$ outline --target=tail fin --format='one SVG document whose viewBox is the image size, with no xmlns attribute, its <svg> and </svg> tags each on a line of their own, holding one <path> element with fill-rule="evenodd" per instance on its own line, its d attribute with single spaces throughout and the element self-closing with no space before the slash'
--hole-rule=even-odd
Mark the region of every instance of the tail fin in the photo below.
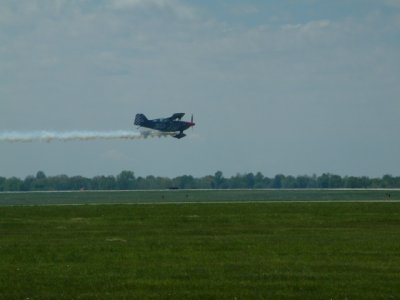
<svg viewBox="0 0 400 300">
<path fill-rule="evenodd" d="M 141 125 L 145 124 L 148 120 L 144 114 L 136 114 L 135 121 L 134 120 L 134 125 L 143 126 Z"/>
</svg>

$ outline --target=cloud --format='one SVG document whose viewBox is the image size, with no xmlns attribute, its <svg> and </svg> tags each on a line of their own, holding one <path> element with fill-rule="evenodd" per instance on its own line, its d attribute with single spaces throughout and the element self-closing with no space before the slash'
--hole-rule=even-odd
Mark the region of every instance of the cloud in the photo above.
<svg viewBox="0 0 400 300">
<path fill-rule="evenodd" d="M 247 3 L 242 3 L 240 4 L 234 4 L 231 6 L 229 6 L 229 11 L 236 15 L 247 15 L 247 14 L 251 15 L 256 14 L 260 12 L 260 9 L 255 5 L 254 5 Z"/>
<path fill-rule="evenodd" d="M 135 9 L 139 8 L 150 9 L 156 9 L 171 12 L 180 18 L 187 19 L 191 19 L 195 17 L 194 8 L 187 5 L 185 5 L 180 2 L 176 0 L 112 0 L 111 4 L 112 8 L 119 10 L 124 9 Z"/>
<path fill-rule="evenodd" d="M 400 0 L 384 0 L 384 3 L 389 6 L 396 7 L 400 8 Z"/>
<path fill-rule="evenodd" d="M 193 132 L 201 137 L 192 141 L 188 138 L 182 141 L 203 161 L 173 166 L 174 176 L 186 170 L 203 174 L 218 167 L 229 173 L 258 168 L 259 160 L 266 164 L 260 170 L 268 170 L 268 157 L 277 157 L 276 168 L 269 172 L 274 172 L 285 165 L 284 155 L 294 155 L 288 149 L 297 147 L 295 140 L 304 153 L 314 146 L 317 140 L 322 144 L 328 140 L 323 132 L 331 125 L 331 137 L 336 138 L 339 131 L 350 140 L 351 134 L 346 131 L 376 132 L 367 123 L 355 126 L 352 116 L 356 119 L 363 113 L 366 120 L 375 120 L 378 131 L 396 130 L 398 109 L 399 50 L 398 32 L 393 14 L 380 13 L 369 19 L 367 15 L 349 15 L 343 12 L 343 17 L 337 18 L 321 13 L 313 19 L 308 14 L 301 18 L 287 18 L 272 22 L 250 6 L 241 6 L 239 11 L 221 10 L 221 6 L 210 3 L 193 7 L 195 1 L 171 0 L 55 1 L 51 0 L 5 1 L 1 3 L 0 20 L 3 29 L 0 33 L 0 63 L 4 70 L 0 75 L 1 112 L 0 127 L 7 129 L 51 129 L 55 130 L 86 129 L 100 130 L 131 127 L 134 112 L 147 112 L 155 118 L 175 111 L 194 112 L 199 125 Z M 159 145 L 181 149 L 175 140 L 163 139 L 135 145 L 135 152 L 143 154 L 143 159 L 135 161 L 139 173 L 149 173 L 149 165 L 144 162 L 151 159 L 150 151 L 158 158 Z M 120 160 L 121 164 L 115 166 L 103 158 L 92 164 L 117 173 L 132 153 L 132 145 L 125 143 L 118 146 L 117 151 L 106 154 L 111 159 Z M 171 174 L 169 162 L 157 161 L 155 173 Z M 242 167 L 236 164 L 237 157 L 246 157 L 248 150 L 246 144 L 255 149 L 254 162 L 248 157 L 242 161 Z M 87 157 L 99 152 L 99 147 L 86 143 Z M 230 162 L 219 158 L 226 148 L 233 149 Z M 385 120 L 373 113 L 375 107 L 385 107 Z M 82 166 L 64 165 L 75 173 L 80 172 Z M 15 165 L 21 165 L 20 174 L 26 175 L 21 164 L 15 156 Z M 127 153 L 127 157 L 120 157 L 120 153 Z M 77 154 L 77 162 L 84 161 Z M 260 16 L 256 23 L 251 19 Z M 7 157 L 15 155 L 10 150 Z M 65 171 L 53 169 L 55 173 Z"/>
<path fill-rule="evenodd" d="M 164 7 L 168 5 L 171 1 L 169 0 L 112 0 L 112 5 L 116 8 L 120 9 L 132 7 L 145 6 L 151 6 Z"/>
<path fill-rule="evenodd" d="M 330 25 L 330 21 L 328 20 L 319 20 L 315 21 L 311 21 L 307 23 L 303 24 L 294 24 L 296 25 L 291 24 L 287 24 L 282 26 L 283 29 L 288 30 L 298 30 L 304 32 L 312 32 L 318 30 L 323 29 L 329 26 Z"/>
</svg>

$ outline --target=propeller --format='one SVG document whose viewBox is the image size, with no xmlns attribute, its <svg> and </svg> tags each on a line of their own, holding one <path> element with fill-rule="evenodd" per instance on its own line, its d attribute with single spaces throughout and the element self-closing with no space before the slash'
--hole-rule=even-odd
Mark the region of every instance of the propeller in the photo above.
<svg viewBox="0 0 400 300">
<path fill-rule="evenodd" d="M 190 121 L 191 125 L 193 131 L 193 128 L 195 124 L 196 123 L 193 123 L 194 118 L 193 117 L 193 113 L 191 116 L 191 123 Z"/>
</svg>

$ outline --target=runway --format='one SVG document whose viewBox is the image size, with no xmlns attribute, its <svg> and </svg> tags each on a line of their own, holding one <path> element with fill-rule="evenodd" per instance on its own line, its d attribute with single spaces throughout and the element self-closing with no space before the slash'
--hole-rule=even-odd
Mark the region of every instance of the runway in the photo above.
<svg viewBox="0 0 400 300">
<path fill-rule="evenodd" d="M 208 190 L 151 190 L 117 191 L 56 191 L 14 192 L 4 192 L 0 193 L 0 205 L 54 205 L 121 204 L 170 204 L 215 203 L 223 204 L 236 203 L 324 203 L 378 202 L 387 203 L 400 201 L 400 189 L 346 190 L 342 189 L 338 190 L 309 190 L 273 190 L 269 189 L 251 190 Z"/>
</svg>

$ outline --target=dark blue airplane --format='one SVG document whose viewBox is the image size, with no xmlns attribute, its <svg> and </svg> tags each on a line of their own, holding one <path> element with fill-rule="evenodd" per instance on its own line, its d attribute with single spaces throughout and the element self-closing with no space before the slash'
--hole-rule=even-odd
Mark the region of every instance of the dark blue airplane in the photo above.
<svg viewBox="0 0 400 300">
<path fill-rule="evenodd" d="M 186 113 L 176 113 L 171 116 L 172 117 L 148 120 L 144 114 L 137 114 L 135 118 L 134 124 L 141 127 L 145 127 L 163 132 L 173 133 L 172 136 L 178 139 L 182 138 L 187 135 L 182 132 L 189 128 L 195 126 L 195 123 L 193 123 L 193 114 L 190 122 L 185 121 L 181 121 L 181 119 Z"/>
</svg>

